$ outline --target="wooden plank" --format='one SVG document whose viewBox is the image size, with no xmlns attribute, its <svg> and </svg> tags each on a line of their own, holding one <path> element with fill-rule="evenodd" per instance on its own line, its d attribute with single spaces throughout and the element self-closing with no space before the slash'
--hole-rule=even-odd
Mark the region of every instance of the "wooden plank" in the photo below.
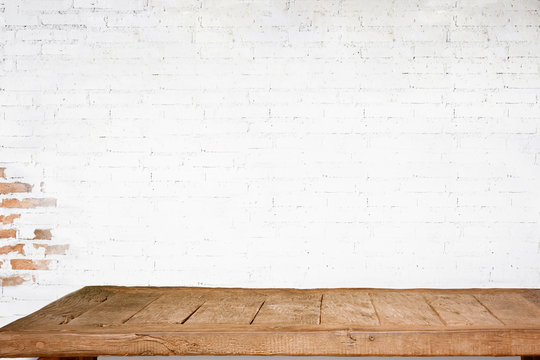
<svg viewBox="0 0 540 360">
<path fill-rule="evenodd" d="M 97 357 L 39 357 L 38 360 L 97 360 Z"/>
<path fill-rule="evenodd" d="M 295 331 L 260 331 L 256 332 L 217 330 L 206 332 L 188 332 L 184 331 L 168 332 L 101 333 L 96 335 L 59 333 L 54 336 L 43 333 L 0 333 L 0 357 L 67 356 L 93 356 L 97 355 L 124 356 L 183 355 L 261 355 L 348 356 L 503 356 L 532 355 L 540 353 L 540 330 L 489 330 L 417 331 Z"/>
<path fill-rule="evenodd" d="M 166 324 L 183 324 L 205 301 L 205 295 L 200 291 L 177 291 L 179 292 L 165 294 L 151 303 L 142 310 L 136 314 L 125 323 L 131 325 L 140 324 L 144 325 L 153 323 Z"/>
<path fill-rule="evenodd" d="M 205 303 L 194 313 L 187 319 L 186 324 L 250 324 L 265 298 L 263 294 L 238 291 L 217 291 L 208 295 Z"/>
<path fill-rule="evenodd" d="M 268 296 L 252 323 L 258 325 L 311 324 L 320 324 L 321 303 L 323 294 L 314 294 L 295 292 L 286 292 L 284 293 L 272 294 Z"/>
<path fill-rule="evenodd" d="M 158 292 L 133 293 L 125 292 L 118 292 L 105 302 L 87 311 L 80 316 L 69 322 L 66 326 L 71 327 L 98 326 L 102 327 L 124 323 L 141 310 L 162 295 Z"/>
<path fill-rule="evenodd" d="M 467 294 L 427 294 L 425 297 L 427 301 L 440 316 L 446 325 L 452 327 L 483 326 L 497 326 L 504 325 L 487 310 L 474 296 Z"/>
<path fill-rule="evenodd" d="M 321 311 L 321 324 L 333 325 L 342 324 L 351 324 L 371 326 L 379 325 L 379 321 L 374 309 L 369 295 L 367 291 L 350 291 L 346 292 L 328 292 L 324 293 Z"/>
<path fill-rule="evenodd" d="M 68 323 L 90 309 L 105 302 L 115 294 L 109 287 L 86 287 L 67 295 L 37 311 L 6 326 L 3 329 L 13 330 L 30 328 L 37 329 L 43 327 L 49 327 Z"/>
<path fill-rule="evenodd" d="M 27 317 L 0 329 L 0 357 L 93 357 L 99 355 L 260 355 L 427 356 L 531 356 L 540 354 L 540 317 L 537 301 L 538 289 L 416 290 L 342 289 L 215 289 L 193 288 L 136 288 L 100 287 L 83 289 L 62 299 Z"/>
<path fill-rule="evenodd" d="M 486 308 L 493 315 L 507 326 L 536 326 L 540 327 L 540 309 L 518 293 L 489 293 L 485 294 L 476 294 L 475 296 Z"/>
<path fill-rule="evenodd" d="M 530 290 L 519 294 L 529 301 L 534 304 L 535 304 L 536 307 L 540 308 L 540 289 L 532 289 Z"/>
<path fill-rule="evenodd" d="M 370 293 L 377 314 L 382 325 L 397 325 L 402 326 L 405 330 L 408 326 L 415 325 L 422 325 L 426 326 L 433 325 L 444 325 L 440 318 L 426 302 L 424 298 L 420 293 L 396 291 L 374 291 Z"/>
</svg>

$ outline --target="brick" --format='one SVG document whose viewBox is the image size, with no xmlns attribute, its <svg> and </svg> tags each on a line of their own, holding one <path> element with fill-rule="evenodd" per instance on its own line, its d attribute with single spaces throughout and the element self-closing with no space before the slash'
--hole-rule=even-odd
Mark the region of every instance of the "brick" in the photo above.
<svg viewBox="0 0 540 360">
<path fill-rule="evenodd" d="M 48 270 L 49 268 L 50 260 L 40 260 L 20 259 L 11 259 L 10 262 L 11 266 L 13 270 Z"/>
<path fill-rule="evenodd" d="M 0 194 L 22 193 L 27 192 L 31 192 L 33 187 L 29 184 L 17 182 L 13 183 L 0 183 Z"/>
<path fill-rule="evenodd" d="M 5 46 L 4 49 L 5 54 L 9 56 L 27 56 L 38 55 L 41 50 L 41 44 L 21 43 L 14 43 Z"/>
<path fill-rule="evenodd" d="M 37 15 L 21 13 L 9 12 L 5 12 L 4 17 L 5 25 L 10 26 L 30 26 L 39 24 L 39 20 Z"/>
<path fill-rule="evenodd" d="M 0 280 L 1 284 L 3 287 L 20 285 L 24 283 L 29 281 L 29 279 L 21 276 L 13 275 L 15 276 L 4 277 L 0 276 Z"/>
<path fill-rule="evenodd" d="M 132 16 L 116 15 L 109 16 L 107 19 L 107 27 L 130 27 L 134 28 L 143 27 L 155 27 L 158 23 L 157 18 L 150 13 L 140 13 L 138 14 L 133 14 Z"/>
<path fill-rule="evenodd" d="M 471 42 L 487 42 L 489 38 L 488 35 L 487 29 L 479 28 L 457 28 L 459 29 L 449 31 L 449 40 L 453 42 L 464 42 L 462 43 Z"/>
<path fill-rule="evenodd" d="M 0 229 L 0 238 L 16 238 L 17 234 L 17 231 L 14 229 Z"/>
<path fill-rule="evenodd" d="M 74 8 L 92 9 L 105 9 L 110 10 L 129 11 L 127 10 L 135 11 L 139 11 L 144 9 L 147 4 L 147 0 L 117 0 L 113 1 L 107 0 L 74 0 L 73 5 Z"/>
<path fill-rule="evenodd" d="M 34 231 L 34 240 L 51 240 L 52 238 L 52 234 L 50 229 L 37 229 L 35 230 Z"/>
<path fill-rule="evenodd" d="M 12 253 L 17 253 L 23 255 L 25 255 L 24 246 L 24 244 L 17 244 L 15 245 L 8 245 L 0 247 L 0 255 L 4 255 Z"/>
<path fill-rule="evenodd" d="M 7 225 L 12 224 L 16 218 L 17 220 L 22 215 L 18 214 L 12 214 L 10 215 L 0 215 L 0 224 Z"/>
<path fill-rule="evenodd" d="M 65 255 L 68 249 L 69 249 L 69 245 L 55 245 L 37 244 L 33 244 L 34 248 L 38 250 L 40 249 L 44 249 L 45 256 L 46 255 Z"/>
<path fill-rule="evenodd" d="M 64 11 L 70 9 L 73 0 L 26 0 L 21 2 L 19 6 L 18 6 L 20 10 L 27 11 Z"/>
<path fill-rule="evenodd" d="M 52 207 L 56 206 L 56 199 L 48 198 L 41 199 L 33 198 L 21 199 L 23 200 L 15 199 L 3 199 L 1 203 L 0 202 L 0 207 L 7 208 L 26 208 L 47 207 Z"/>
<path fill-rule="evenodd" d="M 40 19 L 43 25 L 84 25 L 84 20 L 78 14 L 74 13 L 45 13 L 40 16 Z"/>
</svg>

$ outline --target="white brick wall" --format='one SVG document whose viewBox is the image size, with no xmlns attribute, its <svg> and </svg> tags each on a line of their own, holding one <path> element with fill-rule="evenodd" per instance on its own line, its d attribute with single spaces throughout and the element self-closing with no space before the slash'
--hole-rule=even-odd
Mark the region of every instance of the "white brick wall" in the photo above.
<svg viewBox="0 0 540 360">
<path fill-rule="evenodd" d="M 0 322 L 5 323 L 85 284 L 120 284 L 321 287 L 540 287 L 540 2 L 536 0 L 267 0 L 0 0 L 0 164 L 12 178 L 23 178 L 59 202 L 56 207 L 23 216 L 14 223 L 22 237 L 42 223 L 52 228 L 53 242 L 71 245 L 67 256 L 58 256 L 50 270 L 33 270 L 34 281 L 0 288 Z M 19 274 L 4 260 L 0 277 Z M 36 260 L 51 258 L 40 252 L 33 255 Z"/>
</svg>

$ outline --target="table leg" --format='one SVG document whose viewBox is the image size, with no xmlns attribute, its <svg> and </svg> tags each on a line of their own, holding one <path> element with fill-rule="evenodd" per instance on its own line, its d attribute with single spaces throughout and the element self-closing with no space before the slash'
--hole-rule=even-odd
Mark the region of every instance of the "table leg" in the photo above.
<svg viewBox="0 0 540 360">
<path fill-rule="evenodd" d="M 521 356 L 521 360 L 540 360 L 540 356 Z"/>
</svg>

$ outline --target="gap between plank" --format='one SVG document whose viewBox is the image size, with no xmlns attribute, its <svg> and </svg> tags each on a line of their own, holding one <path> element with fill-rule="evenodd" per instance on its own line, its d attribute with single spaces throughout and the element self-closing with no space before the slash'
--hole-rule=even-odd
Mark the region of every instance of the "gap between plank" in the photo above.
<svg viewBox="0 0 540 360">
<path fill-rule="evenodd" d="M 482 306 L 487 310 L 490 315 L 491 315 L 502 324 L 505 326 L 507 325 L 500 319 L 485 305 L 473 294 L 470 295 Z"/>
<path fill-rule="evenodd" d="M 370 302 L 372 306 L 375 313 L 376 317 L 378 321 L 378 326 L 381 326 L 381 322 L 379 314 L 377 310 L 374 302 L 373 299 L 372 293 L 369 293 L 368 291 L 368 296 L 370 300 Z"/>
<path fill-rule="evenodd" d="M 256 317 L 265 303 L 266 299 L 260 304 L 260 305 L 257 310 L 249 324 L 252 325 Z"/>
<path fill-rule="evenodd" d="M 322 321 L 322 307 L 324 294 L 321 294 L 320 302 L 319 307 L 319 313 L 318 324 L 320 325 Z"/>
<path fill-rule="evenodd" d="M 64 316 L 64 319 L 58 324 L 60 325 L 64 325 L 68 324 L 73 320 L 79 317 L 92 309 L 101 305 L 107 301 L 110 297 L 114 297 L 117 293 L 113 293 L 113 294 L 105 296 L 105 299 L 100 302 L 99 303 L 89 307 L 80 313 L 76 316 L 67 319 L 67 316 Z"/>
<path fill-rule="evenodd" d="M 122 321 L 122 324 L 124 324 L 127 322 L 137 314 L 141 312 L 141 311 L 145 309 L 151 304 L 155 301 L 161 298 L 164 295 L 161 295 L 157 297 L 149 302 L 140 309 L 133 314 L 125 320 Z"/>
<path fill-rule="evenodd" d="M 426 298 L 423 294 L 422 297 L 426 303 L 436 315 L 444 326 L 448 326 L 448 324 L 446 322 L 437 311 L 433 306 Z"/>
<path fill-rule="evenodd" d="M 180 322 L 180 324 L 184 324 L 185 323 L 200 309 L 206 302 L 206 300 L 200 305 L 184 319 Z"/>
</svg>

